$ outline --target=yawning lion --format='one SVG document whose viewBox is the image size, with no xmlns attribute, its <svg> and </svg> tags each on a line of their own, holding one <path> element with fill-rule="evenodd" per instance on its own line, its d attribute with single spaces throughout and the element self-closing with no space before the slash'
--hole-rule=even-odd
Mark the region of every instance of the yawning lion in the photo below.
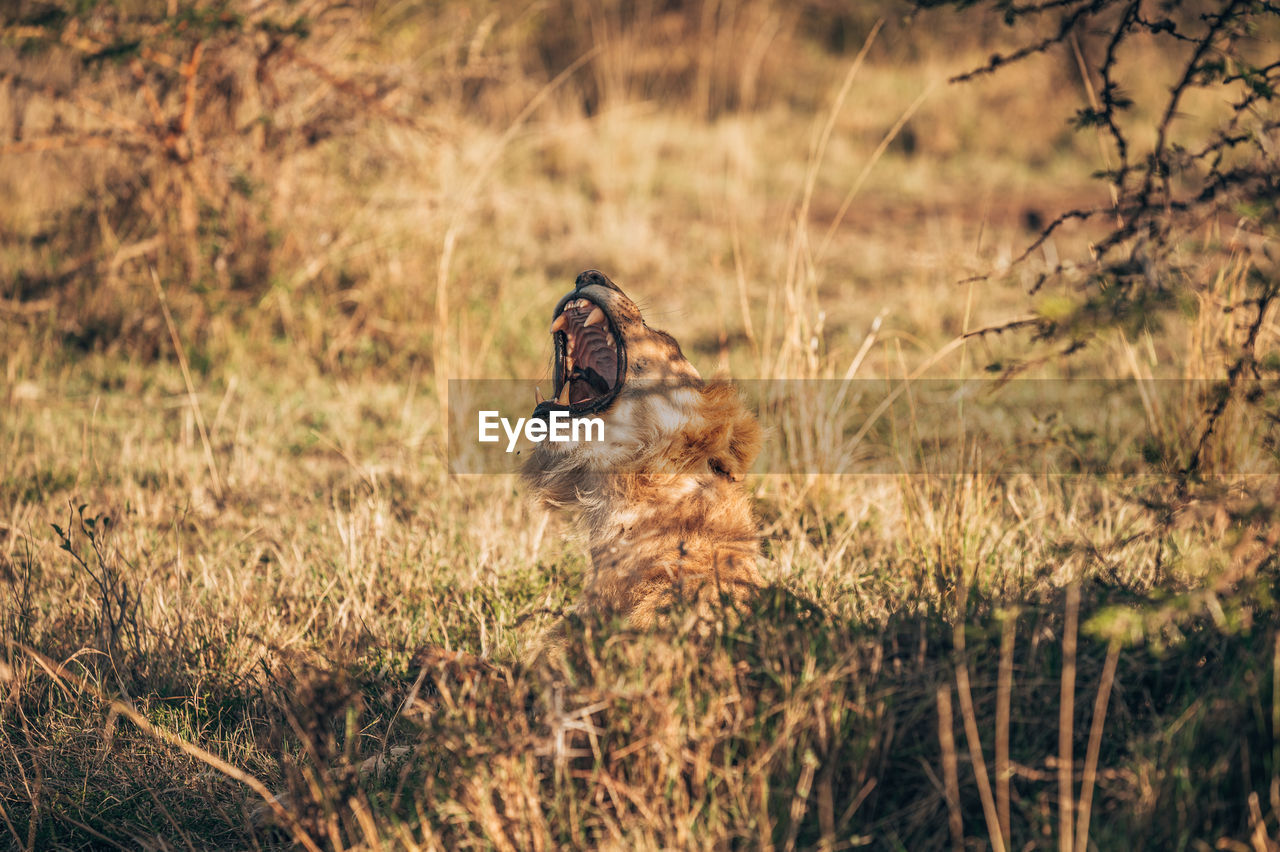
<svg viewBox="0 0 1280 852">
<path fill-rule="evenodd" d="M 523 467 L 523 477 L 543 504 L 572 513 L 588 541 L 592 563 L 579 610 L 624 616 L 633 627 L 644 628 L 681 599 L 709 620 L 722 606 L 743 603 L 764 583 L 756 565 L 759 538 L 750 498 L 741 482 L 761 446 L 761 428 L 729 383 L 703 381 L 671 335 L 647 327 L 637 306 L 607 277 L 594 269 L 577 276 L 574 289 L 555 306 L 551 328 L 555 348 L 553 399 L 538 402 L 533 415 L 547 420 L 554 411 L 567 411 L 570 417 L 596 417 L 604 421 L 604 440 L 540 443 Z"/>
</svg>

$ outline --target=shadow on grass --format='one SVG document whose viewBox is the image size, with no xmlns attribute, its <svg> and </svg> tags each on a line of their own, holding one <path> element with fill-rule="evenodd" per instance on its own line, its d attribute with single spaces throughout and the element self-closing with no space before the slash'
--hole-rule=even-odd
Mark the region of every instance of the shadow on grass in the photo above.
<svg viewBox="0 0 1280 852">
<path fill-rule="evenodd" d="M 772 588 L 742 623 L 704 638 L 677 614 L 670 629 L 643 634 L 570 618 L 565 659 L 529 669 L 496 667 L 450 655 L 427 665 L 438 693 L 412 719 L 420 732 L 394 778 L 375 781 L 369 791 L 382 806 L 402 809 L 411 789 L 425 794 L 425 831 L 451 846 L 481 837 L 496 847 L 592 846 L 623 839 L 661 845 L 862 845 L 914 849 L 951 848 L 956 816 L 966 841 L 989 837 L 974 760 L 977 747 L 966 737 L 956 665 L 964 659 L 988 784 L 998 764 L 1009 781 L 1008 820 L 1013 848 L 1054 844 L 1059 820 L 1059 724 L 1064 672 L 1064 602 L 1058 598 L 1014 613 L 971 613 L 961 655 L 953 626 L 941 617 L 915 616 L 872 627 L 838 623 L 782 588 Z M 1273 810 L 1276 618 L 1259 611 L 1249 629 L 1220 630 L 1208 616 L 1119 651 L 1101 728 L 1091 726 L 1110 643 L 1082 629 L 1074 659 L 1071 808 L 1078 809 L 1091 732 L 1098 748 L 1089 836 L 1101 848 L 1178 848 L 1193 841 L 1248 840 L 1262 813 Z M 1011 628 L 1007 765 L 996 754 L 1001 637 Z M 1118 601 L 1104 588 L 1087 588 L 1081 617 L 1150 602 Z M 940 706 L 954 709 L 952 748 L 940 740 Z"/>
<path fill-rule="evenodd" d="M 221 754 L 276 792 L 293 825 L 277 828 L 252 794 L 198 759 L 146 737 L 104 709 L 104 698 L 39 676 L 10 645 L 5 741 L 16 760 L 3 767 L 4 812 L 19 846 L 82 848 L 183 842 L 197 848 L 256 844 L 332 848 L 391 840 L 402 845 L 530 849 L 626 843 L 638 846 L 947 848 L 991 839 L 974 757 L 980 752 L 989 790 L 1008 777 L 1008 806 L 996 802 L 1014 849 L 1056 845 L 1061 797 L 1058 766 L 1066 603 L 1059 597 L 1010 612 L 973 600 L 959 651 L 954 626 L 940 614 L 892 618 L 884 625 L 845 624 L 781 587 L 773 587 L 735 624 L 702 625 L 678 610 L 663 629 L 638 634 L 614 624 L 569 617 L 564 657 L 530 666 L 502 665 L 459 652 L 420 650 L 407 674 L 376 673 L 352 661 L 293 660 L 254 682 L 224 683 L 199 706 L 134 695 L 151 721 Z M 1100 848 L 1176 848 L 1228 839 L 1243 843 L 1276 818 L 1275 665 L 1278 621 L 1270 601 L 1274 576 L 1235 600 L 1253 621 L 1226 631 L 1205 614 L 1120 649 L 1102 725 L 1092 725 L 1111 643 L 1082 628 L 1074 658 L 1071 805 L 1078 806 L 1091 732 L 1098 738 L 1089 838 Z M 1111 608 L 1155 606 L 1094 585 L 1083 590 L 1080 623 Z M 1008 723 L 999 725 L 1002 639 L 1007 635 Z M 982 745 L 968 741 L 967 707 Z M 957 671 L 963 660 L 969 684 L 968 704 Z"/>
</svg>

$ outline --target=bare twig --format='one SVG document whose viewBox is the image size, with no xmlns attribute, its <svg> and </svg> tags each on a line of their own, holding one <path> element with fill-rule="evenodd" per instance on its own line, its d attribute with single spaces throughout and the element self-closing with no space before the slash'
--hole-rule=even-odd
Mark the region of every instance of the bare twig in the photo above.
<svg viewBox="0 0 1280 852">
<path fill-rule="evenodd" d="M 1010 783 L 1011 777 L 1009 749 L 1010 710 L 1012 691 L 1013 659 L 1017 614 L 1015 610 L 1006 613 L 1002 621 L 1000 654 L 997 679 L 995 762 L 996 807 L 1002 836 L 1011 840 Z"/>
<path fill-rule="evenodd" d="M 939 722 L 939 742 L 941 750 L 949 830 L 952 838 L 952 848 L 958 852 L 964 849 L 963 819 L 959 800 L 958 764 L 954 732 L 954 715 L 952 706 L 951 687 L 949 683 L 944 683 L 937 688 L 936 699 Z"/>
<path fill-rule="evenodd" d="M 224 490 L 199 402 L 191 376 L 185 352 L 175 324 L 168 306 L 167 299 L 155 268 L 152 264 L 149 268 L 151 277 L 181 370 L 188 395 L 188 401 L 200 434 L 206 463 L 216 497 L 220 500 L 224 497 Z"/>
<path fill-rule="evenodd" d="M 1073 784 L 1074 699 L 1076 670 L 1077 638 L 1080 598 L 1079 580 L 1073 580 L 1068 586 L 1066 592 L 1066 617 L 1062 644 L 1063 664 L 1060 689 L 1057 774 L 1058 780 L 1059 832 L 1059 849 L 1063 852 L 1075 852 L 1072 815 L 1074 799 Z"/>
<path fill-rule="evenodd" d="M 1109 645 L 1096 696 L 1083 774 L 1082 786 L 1079 799 L 1074 848 L 1074 852 L 1086 852 L 1093 794 L 1097 776 L 1097 768 L 1108 703 L 1118 662 L 1121 647 L 1119 642 L 1113 640 Z"/>
<path fill-rule="evenodd" d="M 109 700 L 89 681 L 33 649 L 4 639 L 5 644 L 17 648 L 46 670 L 55 681 L 67 680 L 75 684 L 82 690 L 109 704 L 111 712 L 125 716 L 146 734 L 176 748 L 208 765 L 222 774 L 247 786 L 262 799 L 281 823 L 288 827 L 297 842 L 310 852 L 320 852 L 320 848 L 300 824 L 295 816 L 284 808 L 278 800 L 260 780 L 213 754 L 167 730 L 157 727 L 128 703 L 118 700 Z"/>
<path fill-rule="evenodd" d="M 973 702 L 968 669 L 965 657 L 964 617 L 958 614 L 953 632 L 954 642 L 959 659 L 955 668 L 955 676 L 968 747 L 989 836 L 994 852 L 1003 852 L 1006 848 L 1006 840 L 1002 833 L 983 753 L 976 713 Z"/>
</svg>

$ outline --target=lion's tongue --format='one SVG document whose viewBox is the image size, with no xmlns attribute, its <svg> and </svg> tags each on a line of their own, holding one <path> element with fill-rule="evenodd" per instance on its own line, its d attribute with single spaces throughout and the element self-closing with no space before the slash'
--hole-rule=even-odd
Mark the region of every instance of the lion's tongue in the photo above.
<svg viewBox="0 0 1280 852">
<path fill-rule="evenodd" d="M 611 388 L 611 383 L 591 367 L 584 367 L 576 363 L 569 381 L 569 399 L 572 404 L 579 404 L 607 394 Z"/>
</svg>

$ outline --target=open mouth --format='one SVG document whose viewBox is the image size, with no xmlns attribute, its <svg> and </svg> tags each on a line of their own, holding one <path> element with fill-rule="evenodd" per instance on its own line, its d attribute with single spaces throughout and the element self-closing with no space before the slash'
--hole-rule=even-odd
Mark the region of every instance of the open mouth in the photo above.
<svg viewBox="0 0 1280 852">
<path fill-rule="evenodd" d="M 541 390 L 535 389 L 537 401 L 533 416 L 544 416 L 555 410 L 565 410 L 574 415 L 587 414 L 601 410 L 609 404 L 621 388 L 625 357 L 622 341 L 602 307 L 585 298 L 580 297 L 567 299 L 551 325 L 555 348 L 554 382 L 552 400 L 543 400 Z"/>
</svg>

